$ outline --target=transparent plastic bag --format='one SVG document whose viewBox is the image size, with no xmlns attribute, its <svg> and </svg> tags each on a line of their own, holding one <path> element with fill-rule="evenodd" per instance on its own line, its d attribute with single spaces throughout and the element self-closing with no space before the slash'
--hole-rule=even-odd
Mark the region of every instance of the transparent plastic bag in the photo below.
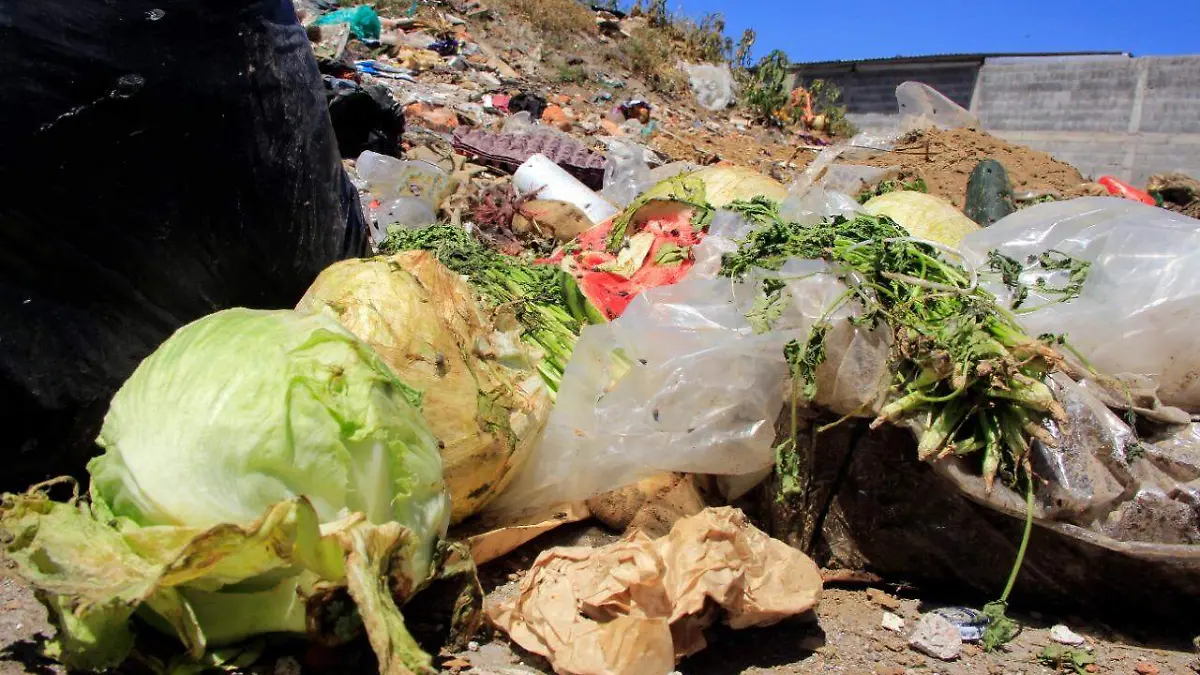
<svg viewBox="0 0 1200 675">
<path fill-rule="evenodd" d="M 1035 281 L 1040 277 L 1052 288 L 1064 284 L 1066 271 L 1045 272 L 1028 268 L 1020 279 L 1030 287 L 1029 297 L 1017 311 L 1028 334 L 1061 333 L 1099 372 L 1111 375 L 1133 374 L 1149 376 L 1158 382 L 1158 396 L 1164 403 L 1200 413 L 1200 300 L 1200 220 L 1120 198 L 1092 197 L 1043 204 L 1024 209 L 964 238 L 963 249 L 975 266 L 984 267 L 989 251 L 996 250 L 1021 262 L 1052 249 L 1092 263 L 1078 298 L 1062 303 L 1039 291 Z M 1010 293 L 993 274 L 985 286 L 1007 305 L 1011 300 Z"/>
<path fill-rule="evenodd" d="M 841 192 L 827 189 L 820 184 L 834 168 L 834 162 L 848 149 L 848 145 L 838 145 L 822 150 L 803 172 L 789 185 L 787 195 L 780 207 L 780 214 L 784 219 L 806 225 L 816 223 L 827 217 L 839 215 L 850 218 L 859 208 L 857 201 L 850 196 Z"/>
<path fill-rule="evenodd" d="M 588 498 L 666 470 L 726 476 L 725 487 L 733 495 L 746 491 L 765 476 L 774 462 L 775 423 L 790 392 L 783 350 L 789 340 L 805 340 L 815 320 L 825 316 L 833 325 L 827 340 L 828 357 L 818 371 L 817 404 L 846 414 L 870 412 L 870 404 L 886 386 L 887 339 L 882 333 L 858 328 L 846 320 L 858 311 L 852 303 L 830 311 L 847 289 L 821 260 L 791 260 L 778 272 L 759 272 L 740 282 L 717 276 L 721 252 L 731 250 L 750 225 L 730 212 L 717 214 L 710 234 L 696 250 L 698 264 L 682 283 L 643 291 L 618 320 L 584 329 L 565 372 L 547 428 L 521 473 L 492 507 L 504 512 Z M 752 311 L 767 275 L 784 280 L 788 294 L 780 315 L 766 332 L 756 333 L 746 315 Z"/>
<path fill-rule="evenodd" d="M 896 89 L 896 97 L 902 119 L 901 126 L 903 130 L 908 131 L 932 126 L 944 129 L 967 128 L 978 128 L 980 124 L 978 119 L 967 110 L 928 85 L 911 81 L 900 84 Z"/>
<path fill-rule="evenodd" d="M 721 111 L 728 107 L 734 100 L 734 83 L 732 73 L 727 65 L 695 64 L 697 65 L 683 64 L 682 68 L 689 75 L 689 83 L 699 105 L 710 111 Z"/>
<path fill-rule="evenodd" d="M 654 185 L 650 167 L 646 161 L 644 149 L 636 144 L 614 139 L 608 143 L 607 161 L 605 166 L 603 188 L 600 193 L 602 197 L 622 208 L 626 207 L 644 191 Z"/>
</svg>

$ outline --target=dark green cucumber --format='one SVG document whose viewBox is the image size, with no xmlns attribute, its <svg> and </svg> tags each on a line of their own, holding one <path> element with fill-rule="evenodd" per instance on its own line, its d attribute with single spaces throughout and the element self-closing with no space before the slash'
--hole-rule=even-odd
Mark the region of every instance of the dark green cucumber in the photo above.
<svg viewBox="0 0 1200 675">
<path fill-rule="evenodd" d="M 1000 162 L 992 159 L 986 159 L 979 162 L 971 174 L 967 188 L 965 214 L 982 227 L 986 227 L 1015 211 L 1012 192 L 1006 170 Z"/>
</svg>

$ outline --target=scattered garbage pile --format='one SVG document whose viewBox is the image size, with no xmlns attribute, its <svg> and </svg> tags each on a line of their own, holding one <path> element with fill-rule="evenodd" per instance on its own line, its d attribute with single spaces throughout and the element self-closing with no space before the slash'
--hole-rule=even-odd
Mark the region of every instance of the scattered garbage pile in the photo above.
<svg viewBox="0 0 1200 675">
<path fill-rule="evenodd" d="M 1075 171 L 971 129 L 965 111 L 949 109 L 925 85 L 903 84 L 897 98 L 913 114 L 907 134 L 824 138 L 809 162 L 784 181 L 743 165 L 659 155 L 647 143 L 680 118 L 645 100 L 580 99 L 533 86 L 470 31 L 486 7 L 431 12 L 415 2 L 405 17 L 380 17 L 373 7 L 302 7 L 292 31 L 311 40 L 326 96 L 310 68 L 306 101 L 324 100 L 332 125 L 313 133 L 325 160 L 339 147 L 349 174 L 320 162 L 322 218 L 271 230 L 290 210 L 264 219 L 263 242 L 287 239 L 283 281 L 248 294 L 205 295 L 141 331 L 138 357 L 123 353 L 98 431 L 85 479 L 57 478 L 0 497 L 0 542 L 58 629 L 48 653 L 72 669 L 105 670 L 135 661 L 181 672 L 245 668 L 292 637 L 326 654 L 367 644 L 382 674 L 431 673 L 488 626 L 562 673 L 666 673 L 707 646 L 712 625 L 750 630 L 811 612 L 839 567 L 966 593 L 982 609 L 965 618 L 928 613 L 911 640 L 940 655 L 922 635 L 969 629 L 985 650 L 1001 649 L 1018 632 L 1009 605 L 1144 618 L 1146 592 L 1155 594 L 1154 620 L 1185 625 L 1200 597 L 1200 370 L 1197 184 L 1184 176 L 1159 175 L 1144 191 L 1107 176 L 1088 186 Z M 507 596 L 484 598 L 477 571 L 560 525 L 592 518 L 621 534 L 614 543 L 546 548 Z M 696 106 L 715 114 L 733 99 L 728 69 L 688 66 Z M 609 40 L 621 35 L 624 15 L 598 8 L 596 25 Z M 68 388 L 62 368 L 37 377 Z M 188 257 L 178 259 L 179 285 L 190 283 Z"/>
</svg>

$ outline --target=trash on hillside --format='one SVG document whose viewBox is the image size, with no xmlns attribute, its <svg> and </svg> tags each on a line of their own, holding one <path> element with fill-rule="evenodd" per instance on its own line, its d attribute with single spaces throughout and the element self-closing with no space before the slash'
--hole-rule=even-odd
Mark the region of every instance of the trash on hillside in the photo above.
<svg viewBox="0 0 1200 675">
<path fill-rule="evenodd" d="M 683 64 L 682 69 L 689 75 L 689 84 L 700 106 L 711 111 L 721 111 L 728 107 L 735 99 L 733 77 L 728 65 L 696 64 Z"/>
<path fill-rule="evenodd" d="M 626 207 L 645 191 L 655 184 L 651 176 L 651 170 L 645 159 L 643 149 L 635 144 L 615 139 L 609 143 L 604 178 L 604 186 L 600 194 L 614 204 L 622 208 Z"/>
<path fill-rule="evenodd" d="M 535 154 L 542 154 L 592 189 L 599 189 L 603 186 L 604 157 L 588 149 L 580 140 L 556 134 L 534 133 L 499 133 L 461 127 L 453 135 L 454 147 L 458 152 L 473 157 L 475 162 L 512 173 Z"/>
<path fill-rule="evenodd" d="M 455 530 L 454 535 L 465 540 L 476 565 L 481 565 L 504 556 L 545 533 L 564 525 L 585 520 L 593 516 L 584 502 L 580 501 L 535 509 L 516 517 L 497 517 L 485 514 L 478 523 L 469 523 L 470 530 Z"/>
<path fill-rule="evenodd" d="M 540 119 L 548 103 L 544 96 L 527 92 L 521 92 L 511 97 L 508 108 L 511 112 L 516 113 L 524 111 L 528 113 L 534 119 Z"/>
<path fill-rule="evenodd" d="M 515 171 L 512 182 L 519 192 L 535 196 L 540 199 L 562 201 L 572 204 L 581 209 L 594 224 L 603 222 L 615 215 L 618 209 L 545 156 L 540 154 L 534 154 Z"/>
<path fill-rule="evenodd" d="M 315 37 L 313 46 L 314 54 L 319 60 L 327 60 L 331 61 L 341 59 L 351 33 L 350 24 L 344 23 L 322 26 L 313 26 L 317 32 L 313 35 L 310 29 L 310 39 Z"/>
<path fill-rule="evenodd" d="M 316 19 L 314 23 L 319 26 L 338 24 L 349 24 L 351 32 L 356 39 L 363 40 L 379 40 L 381 33 L 382 25 L 379 17 L 370 5 L 360 5 L 352 8 L 343 8 L 337 9 Z"/>
<path fill-rule="evenodd" d="M 770 625 L 813 609 L 821 598 L 822 583 L 818 567 L 800 552 L 754 528 L 739 510 L 715 507 L 677 522 L 668 535 L 654 541 L 637 530 L 618 542 L 600 548 L 578 547 L 553 548 L 542 553 L 521 582 L 519 594 L 509 601 L 486 608 L 491 619 L 521 647 L 549 659 L 556 672 L 568 675 L 670 673 L 679 659 L 705 649 L 704 629 L 719 620 L 736 630 Z"/>
<path fill-rule="evenodd" d="M 634 99 L 620 104 L 616 109 L 619 115 L 619 121 L 632 120 L 636 120 L 645 125 L 650 123 L 652 111 L 652 106 L 644 100 Z"/>
<path fill-rule="evenodd" d="M 356 157 L 366 151 L 394 156 L 400 153 L 400 141 L 405 131 L 406 121 L 401 108 L 385 87 L 375 84 L 359 84 L 352 81 L 325 76 L 326 96 L 330 118 L 340 154 L 344 157 Z"/>
<path fill-rule="evenodd" d="M 866 189 L 896 177 L 899 173 L 899 167 L 895 166 L 887 167 L 878 167 L 849 164 L 835 164 L 829 167 L 819 182 L 820 186 L 827 190 L 856 196 Z"/>
<path fill-rule="evenodd" d="M 1164 206 L 1187 207 L 1200 199 L 1200 181 L 1185 174 L 1179 173 L 1153 174 L 1147 184 L 1147 191 L 1160 197 L 1164 201 Z"/>
</svg>

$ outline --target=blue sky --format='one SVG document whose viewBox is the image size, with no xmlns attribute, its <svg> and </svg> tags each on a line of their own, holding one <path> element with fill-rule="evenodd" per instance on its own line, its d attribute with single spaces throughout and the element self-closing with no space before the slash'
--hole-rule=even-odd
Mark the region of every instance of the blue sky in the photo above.
<svg viewBox="0 0 1200 675">
<path fill-rule="evenodd" d="M 931 0 L 909 2 L 873 0 L 669 0 L 669 10 L 698 17 L 708 12 L 724 12 L 728 34 L 736 39 L 747 26 L 757 31 L 756 58 L 777 47 L 785 50 L 793 61 L 815 61 L 951 53 L 1079 51 L 1122 51 L 1140 55 L 1200 53 L 1200 0 L 1117 1 L 1113 0 Z"/>
</svg>

